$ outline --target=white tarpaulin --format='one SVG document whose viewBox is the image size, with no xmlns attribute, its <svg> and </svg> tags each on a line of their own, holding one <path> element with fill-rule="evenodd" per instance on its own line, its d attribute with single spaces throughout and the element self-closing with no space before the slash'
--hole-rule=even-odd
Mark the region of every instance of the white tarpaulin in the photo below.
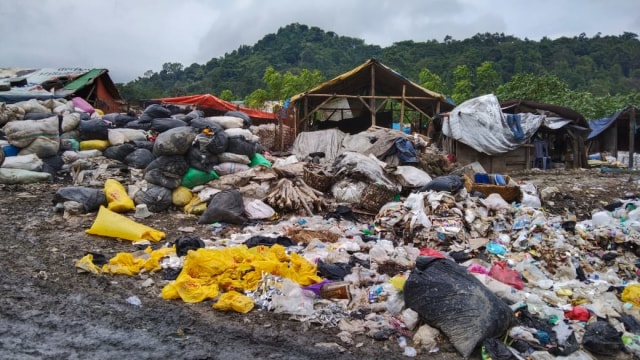
<svg viewBox="0 0 640 360">
<path fill-rule="evenodd" d="M 328 129 L 317 131 L 300 133 L 296 138 L 293 145 L 292 153 L 301 161 L 306 161 L 309 154 L 320 152 L 326 154 L 322 161 L 333 161 L 338 155 L 341 148 L 342 142 L 346 134 L 337 129 Z"/>
<path fill-rule="evenodd" d="M 459 105 L 451 111 L 449 119 L 443 123 L 443 134 L 468 145 L 478 151 L 490 155 L 504 153 L 517 148 L 527 142 L 544 121 L 545 116 L 527 113 L 517 114 L 504 114 L 495 95 L 489 94 L 468 100 Z"/>
</svg>

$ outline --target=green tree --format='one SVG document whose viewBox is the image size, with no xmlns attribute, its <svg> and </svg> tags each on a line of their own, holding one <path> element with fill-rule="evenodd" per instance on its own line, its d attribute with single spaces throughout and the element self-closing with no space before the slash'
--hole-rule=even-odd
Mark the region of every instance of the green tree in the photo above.
<svg viewBox="0 0 640 360">
<path fill-rule="evenodd" d="M 480 66 L 476 68 L 476 80 L 475 82 L 476 86 L 475 93 L 478 95 L 482 95 L 495 92 L 497 88 L 500 84 L 500 76 L 498 72 L 495 68 L 494 63 L 490 61 L 484 61 Z"/>
<path fill-rule="evenodd" d="M 454 87 L 453 91 L 452 98 L 458 104 L 472 97 L 472 88 L 473 84 L 471 78 L 471 72 L 466 65 L 459 65 L 454 69 L 453 73 L 454 83 Z"/>
<path fill-rule="evenodd" d="M 227 88 L 220 93 L 218 97 L 223 100 L 228 101 L 232 101 L 234 98 L 233 92 Z"/>
<path fill-rule="evenodd" d="M 269 100 L 269 97 L 267 91 L 263 89 L 257 89 L 246 97 L 244 102 L 247 107 L 252 108 L 261 108 L 264 104 L 265 102 Z"/>
<path fill-rule="evenodd" d="M 420 85 L 427 89 L 441 94 L 445 94 L 448 92 L 446 88 L 444 81 L 436 74 L 432 72 L 427 68 L 423 68 L 420 72 L 418 76 L 418 81 Z"/>
</svg>

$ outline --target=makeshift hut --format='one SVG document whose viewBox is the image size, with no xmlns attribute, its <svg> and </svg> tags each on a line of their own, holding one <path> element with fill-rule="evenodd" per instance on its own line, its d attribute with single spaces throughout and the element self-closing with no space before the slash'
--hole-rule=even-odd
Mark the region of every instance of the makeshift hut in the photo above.
<svg viewBox="0 0 640 360">
<path fill-rule="evenodd" d="M 105 113 L 126 111 L 126 103 L 121 97 L 106 69 L 60 68 L 44 68 L 40 69 L 24 68 L 0 68 L 0 102 L 11 104 L 32 99 L 43 100 L 61 98 L 70 99 L 74 97 L 81 97 L 95 108 L 100 109 Z"/>
<path fill-rule="evenodd" d="M 637 161 L 634 161 L 634 154 L 640 153 L 640 139 L 637 130 L 637 126 L 636 117 L 639 111 L 637 107 L 630 105 L 609 116 L 599 119 L 590 121 L 589 124 L 591 131 L 587 138 L 587 150 L 588 154 L 605 154 L 605 156 L 611 156 L 627 161 L 622 161 L 625 165 L 628 164 L 629 168 L 637 167 Z"/>
<path fill-rule="evenodd" d="M 379 126 L 389 128 L 408 128 L 414 131 L 422 132 L 435 114 L 452 110 L 454 106 L 442 95 L 424 88 L 375 59 L 369 59 L 365 63 L 314 88 L 292 97 L 287 107 L 287 119 L 293 126 L 296 134 L 302 131 L 307 131 L 337 128 L 344 132 L 354 134 L 365 130 L 372 126 Z"/>
<path fill-rule="evenodd" d="M 589 130 L 586 120 L 578 113 L 573 110 L 554 105 L 512 100 L 500 103 L 495 95 L 489 94 L 465 101 L 444 117 L 442 131 L 444 138 L 442 144 L 443 150 L 450 154 L 462 165 L 478 162 L 490 173 L 508 173 L 513 171 L 526 170 L 535 167 L 546 169 L 557 167 L 586 167 L 587 163 L 584 142 Z"/>
</svg>

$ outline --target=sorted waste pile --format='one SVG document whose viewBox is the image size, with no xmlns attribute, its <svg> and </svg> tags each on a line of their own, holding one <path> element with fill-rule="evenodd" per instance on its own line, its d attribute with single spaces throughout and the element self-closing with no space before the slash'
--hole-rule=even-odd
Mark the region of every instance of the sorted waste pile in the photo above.
<svg viewBox="0 0 640 360">
<path fill-rule="evenodd" d="M 84 103 L 62 102 L 48 104 L 36 103 L 56 115 L 44 120 L 29 120 L 24 105 L 2 107 L 9 167 L 0 168 L 4 183 L 38 182 L 32 173 L 46 174 L 45 181 L 67 172 L 75 184 L 58 190 L 52 202 L 67 217 L 95 212 L 95 219 L 87 234 L 126 240 L 145 249 L 111 255 L 88 253 L 76 262 L 77 270 L 101 276 L 150 274 L 144 281 L 158 287 L 162 298 L 192 303 L 207 302 L 216 310 L 244 313 L 268 311 L 290 315 L 291 319 L 336 329 L 339 346 L 360 346 L 364 338 L 395 341 L 398 350 L 408 357 L 437 352 L 447 341 L 465 358 L 476 352 L 495 359 L 523 358 L 544 359 L 554 355 L 588 359 L 625 352 L 640 355 L 640 285 L 638 279 L 640 232 L 640 199 L 625 199 L 593 211 L 592 217 L 579 221 L 572 213 L 552 214 L 543 210 L 545 192 L 526 182 L 508 184 L 521 188 L 522 198 L 509 204 L 499 193 L 483 194 L 471 191 L 467 176 L 449 174 L 453 166 L 419 137 L 377 128 L 350 136 L 335 130 L 299 134 L 290 157 L 276 158 L 267 153 L 252 134 L 249 120 L 241 115 L 206 118 L 196 111 L 176 115 L 159 105 L 151 105 L 139 116 L 80 111 Z M 209 238 L 185 235 L 167 240 L 165 230 L 144 225 L 145 218 L 170 209 L 179 209 L 212 230 Z M 20 174 L 5 172 L 20 169 Z"/>
</svg>

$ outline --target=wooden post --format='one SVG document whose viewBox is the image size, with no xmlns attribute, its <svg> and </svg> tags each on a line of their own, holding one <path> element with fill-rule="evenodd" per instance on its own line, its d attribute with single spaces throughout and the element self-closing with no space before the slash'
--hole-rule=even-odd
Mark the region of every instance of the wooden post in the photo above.
<svg viewBox="0 0 640 360">
<path fill-rule="evenodd" d="M 633 170 L 634 160 L 634 130 L 636 122 L 635 115 L 635 106 L 631 106 L 630 112 L 629 115 L 629 170 Z"/>
<path fill-rule="evenodd" d="M 403 84 L 402 91 L 401 107 L 400 116 L 400 126 L 401 132 L 404 122 L 405 104 L 405 100 L 406 86 L 407 85 Z"/>
<path fill-rule="evenodd" d="M 371 78 L 371 83 L 370 96 L 371 94 L 370 104 L 369 108 L 370 108 L 372 112 L 371 115 L 371 120 L 372 126 L 376 126 L 376 119 L 375 92 L 375 67 L 372 63 L 370 72 Z"/>
</svg>

